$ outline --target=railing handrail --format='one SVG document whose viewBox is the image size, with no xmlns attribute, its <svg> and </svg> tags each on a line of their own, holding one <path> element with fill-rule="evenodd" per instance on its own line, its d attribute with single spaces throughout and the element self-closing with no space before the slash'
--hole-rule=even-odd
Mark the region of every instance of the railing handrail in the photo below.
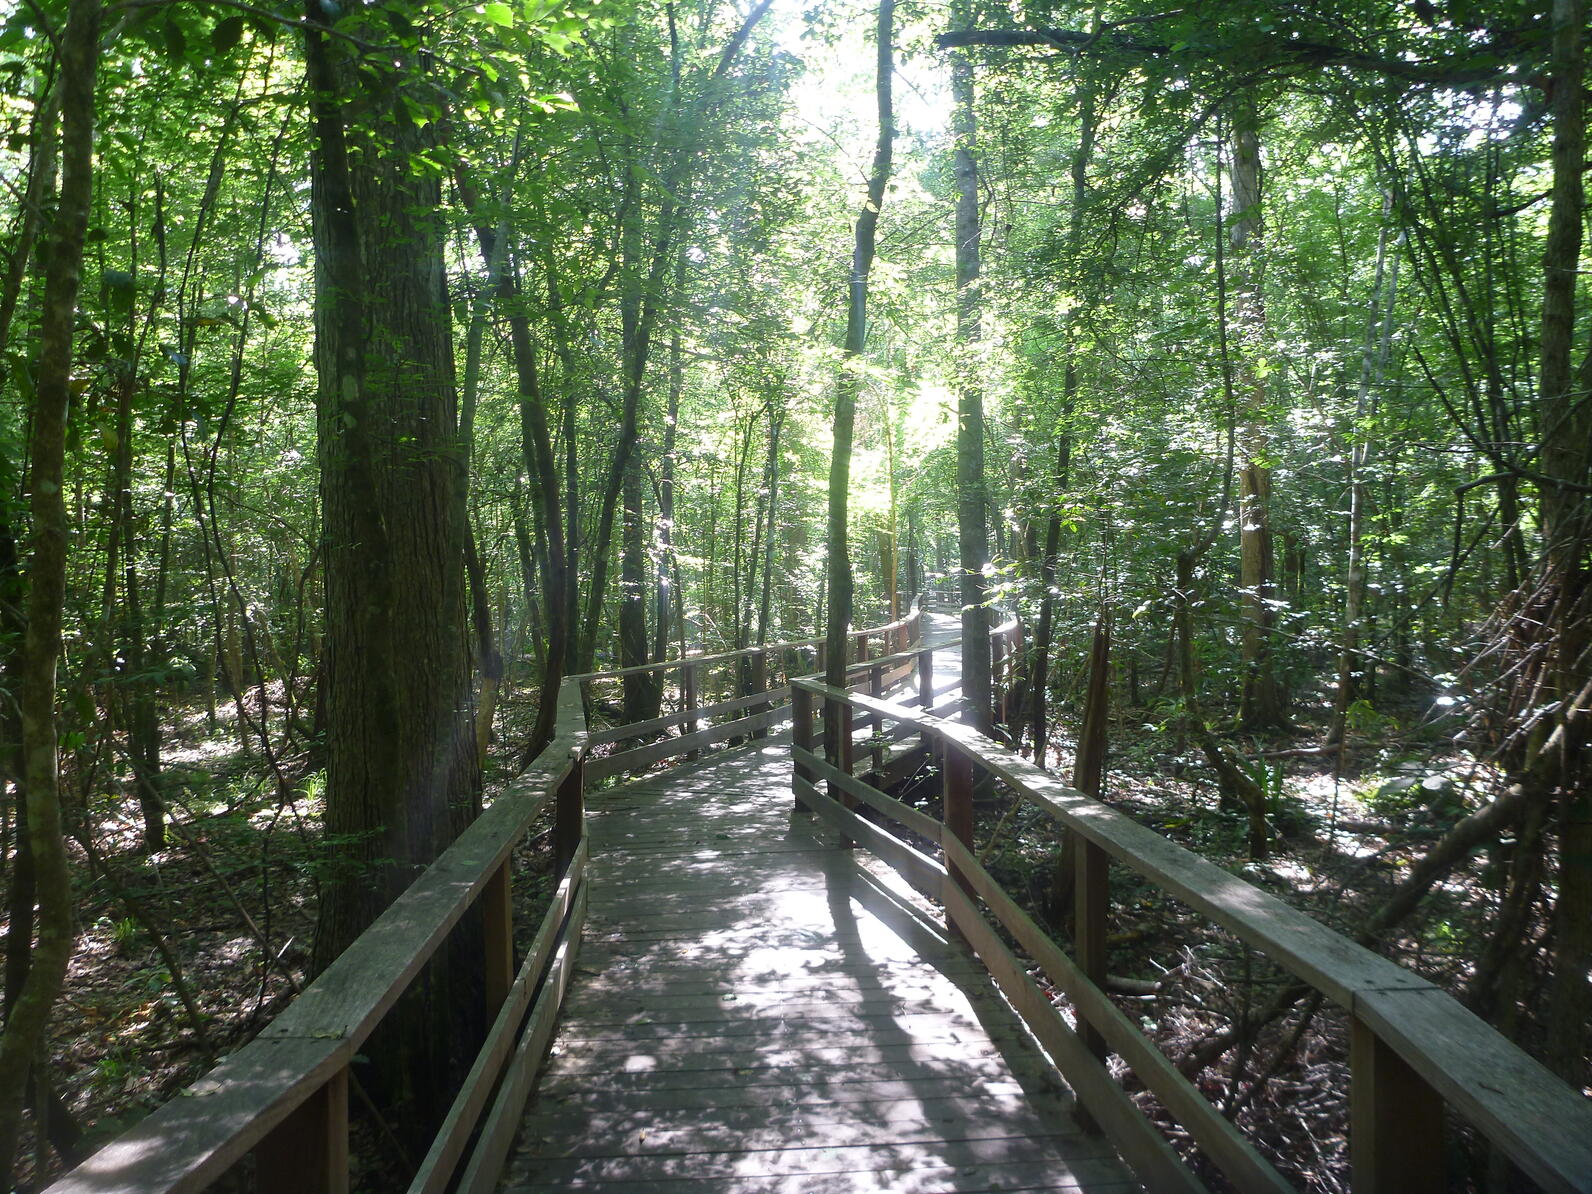
<svg viewBox="0 0 1592 1194">
<path fill-rule="evenodd" d="M 800 692 L 914 727 L 1001 780 L 1059 823 L 1248 943 L 1341 1006 L 1424 1082 L 1545 1189 L 1568 1193 L 1592 1189 L 1592 1102 L 1433 984 L 1062 781 L 974 729 L 909 706 L 800 677 L 792 682 Z"/>
<path fill-rule="evenodd" d="M 750 646 L 720 653 L 699 655 L 688 655 L 667 660 L 603 671 L 574 674 L 567 679 L 583 682 L 599 681 L 687 666 L 703 667 L 743 657 L 769 654 L 780 651 L 822 646 L 827 641 L 823 636 L 805 639 Z M 921 610 L 915 607 L 906 615 L 890 623 L 847 631 L 847 637 L 872 636 L 889 633 L 911 625 L 921 616 Z"/>
</svg>

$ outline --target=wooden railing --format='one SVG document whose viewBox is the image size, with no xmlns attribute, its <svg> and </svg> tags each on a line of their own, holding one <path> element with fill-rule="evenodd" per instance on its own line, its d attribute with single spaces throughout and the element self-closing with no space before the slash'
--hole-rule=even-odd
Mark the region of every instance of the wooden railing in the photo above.
<svg viewBox="0 0 1592 1194">
<path fill-rule="evenodd" d="M 591 747 L 686 723 L 672 718 L 590 733 L 585 712 L 586 690 L 639 669 L 702 676 L 706 668 L 743 657 L 819 645 L 811 639 L 612 672 L 571 676 L 561 686 L 554 739 L 433 864 L 267 1028 L 201 1079 L 49 1187 L 46 1194 L 170 1194 L 202 1190 L 253 1153 L 257 1190 L 271 1194 L 330 1194 L 348 1190 L 350 1066 L 363 1045 L 466 914 L 479 905 L 484 933 L 484 986 L 492 1027 L 409 1188 L 409 1194 L 465 1193 L 493 1189 L 557 1019 L 578 950 L 586 903 L 585 791 L 598 778 L 640 764 L 634 750 L 622 768 L 587 755 Z M 510 866 L 512 851 L 551 806 L 558 885 L 525 958 L 515 971 Z M 653 762 L 743 734 L 790 712 L 784 707 L 667 739 Z M 864 660 L 876 639 L 881 651 L 918 642 L 922 618 L 917 609 L 904 620 L 854 633 L 853 651 Z M 682 711 L 701 719 L 742 711 L 749 703 L 788 701 L 788 686 Z"/>
<path fill-rule="evenodd" d="M 764 731 L 789 717 L 790 681 L 795 676 L 824 670 L 825 642 L 820 638 L 751 647 L 717 654 L 688 656 L 663 663 L 570 677 L 584 685 L 590 700 L 600 687 L 639 673 L 655 674 L 676 697 L 676 710 L 653 719 L 596 730 L 590 737 L 590 746 L 617 745 L 615 752 L 592 758 L 587 766 L 588 782 L 635 771 L 684 755 L 693 757 L 706 747 Z M 922 612 L 916 605 L 906 617 L 885 625 L 857 631 L 850 635 L 850 656 L 854 667 L 871 657 L 902 651 L 921 640 Z M 659 738 L 678 726 L 680 733 Z"/>
<path fill-rule="evenodd" d="M 896 868 L 913 885 L 944 906 L 949 929 L 969 943 L 1073 1088 L 1085 1115 L 1106 1132 L 1151 1191 L 1192 1191 L 1204 1188 L 1111 1074 L 1104 1061 L 1114 1051 L 1240 1192 L 1292 1189 L 1277 1171 L 1104 993 L 1109 866 L 1113 859 L 1216 923 L 1348 1011 L 1351 1028 L 1351 1159 L 1355 1194 L 1422 1194 L 1443 1189 L 1443 1124 L 1445 1103 L 1546 1191 L 1592 1191 L 1592 1104 L 1435 986 L 1059 780 L 970 728 L 932 715 L 933 650 L 925 649 L 918 664 L 918 707 L 800 679 L 794 681 L 793 782 L 797 802 Z M 1070 957 L 1024 912 L 974 856 L 973 788 L 978 771 L 993 777 L 1054 820 L 1075 852 L 1075 930 Z M 922 748 L 940 759 L 943 788 L 940 819 L 896 800 L 858 776 L 862 755 L 852 724 L 858 718 L 892 726 L 896 739 L 920 735 Z M 1079 1022 L 1075 1030 L 1036 984 L 995 926 L 1005 931 L 1066 997 Z M 928 853 L 856 813 L 861 804 L 934 845 Z M 828 705 L 827 722 L 841 727 L 837 751 L 822 749 L 820 705 Z"/>
</svg>

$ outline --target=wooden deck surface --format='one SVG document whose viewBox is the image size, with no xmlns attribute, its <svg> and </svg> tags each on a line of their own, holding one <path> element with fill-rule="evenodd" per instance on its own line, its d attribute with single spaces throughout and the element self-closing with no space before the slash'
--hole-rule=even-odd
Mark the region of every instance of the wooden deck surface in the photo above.
<svg viewBox="0 0 1592 1194">
<path fill-rule="evenodd" d="M 504 1175 L 504 1190 L 809 1194 L 1137 1189 L 1103 1140 L 1083 1133 L 1069 1114 L 1070 1097 L 968 951 L 946 937 L 917 896 L 862 855 L 840 849 L 818 822 L 791 812 L 789 747 L 783 736 L 591 797 L 592 871 L 589 919 L 564 1017 Z"/>
</svg>

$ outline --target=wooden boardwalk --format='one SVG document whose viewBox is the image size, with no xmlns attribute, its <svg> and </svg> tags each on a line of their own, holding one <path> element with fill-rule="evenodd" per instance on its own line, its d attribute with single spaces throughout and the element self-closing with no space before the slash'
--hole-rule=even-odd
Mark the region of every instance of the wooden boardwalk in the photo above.
<svg viewBox="0 0 1592 1194">
<path fill-rule="evenodd" d="M 789 745 L 782 735 L 591 798 L 591 906 L 576 973 L 547 1067 L 523 1121 L 504 1179 L 503 1190 L 808 1194 L 1137 1189 L 1128 1172 L 1101 1138 L 1084 1134 L 1070 1115 L 1070 1097 L 976 961 L 884 867 L 840 846 L 819 821 L 791 811 Z"/>
</svg>

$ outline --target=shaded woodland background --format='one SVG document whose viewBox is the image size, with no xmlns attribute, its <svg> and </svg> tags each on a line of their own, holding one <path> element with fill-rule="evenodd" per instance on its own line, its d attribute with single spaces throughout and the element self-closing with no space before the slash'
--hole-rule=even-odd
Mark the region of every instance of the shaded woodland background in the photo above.
<svg viewBox="0 0 1592 1194">
<path fill-rule="evenodd" d="M 6 881 L 0 1187 L 60 1168 L 254 1031 L 361 930 L 547 738 L 561 676 L 880 622 L 935 578 L 953 577 L 975 633 L 998 604 L 1026 620 L 1025 694 L 999 732 L 1047 765 L 1064 765 L 1093 624 L 1111 623 L 1115 748 L 1105 796 L 1440 981 L 1576 1086 L 1589 1086 L 1592 788 L 1585 746 L 1592 687 L 1592 321 L 1585 264 L 1585 3 L 1252 3 L 981 6 L 895 8 L 893 137 L 874 126 L 873 7 L 637 1 L 322 5 L 38 0 L 0 20 L 0 445 L 0 850 Z M 1159 936 L 1172 912 L 1144 905 L 1120 924 L 1123 948 L 1160 969 L 1157 1013 L 1192 1068 L 1216 1063 L 1237 1116 L 1315 1065 L 1281 1050 L 1335 1047 L 1286 1007 L 1271 1068 L 1253 1061 L 1259 995 Z M 1342 1188 L 1329 1108 L 1273 1139 L 1311 1188 Z M 1045 903 L 1049 844 L 1003 823 L 996 850 Z M 461 998 L 439 978 L 420 1017 L 444 1068 Z M 669 694 L 631 682 L 608 715 L 651 717 Z M 1477 1156 L 1455 1178 L 1478 1189 L 1510 1180 Z M 434 1114 L 412 1090 L 393 1123 Z"/>
</svg>

